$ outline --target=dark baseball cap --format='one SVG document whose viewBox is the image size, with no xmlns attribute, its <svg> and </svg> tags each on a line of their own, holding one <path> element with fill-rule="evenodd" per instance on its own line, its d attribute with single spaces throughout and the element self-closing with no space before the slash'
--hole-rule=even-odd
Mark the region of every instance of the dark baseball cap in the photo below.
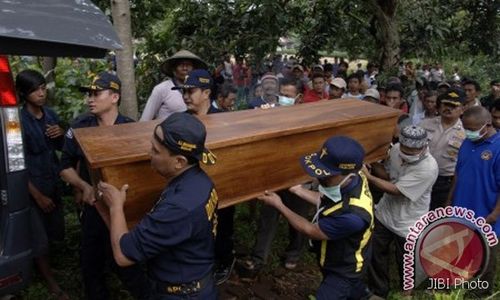
<svg viewBox="0 0 500 300">
<path fill-rule="evenodd" d="M 178 86 L 173 87 L 172 90 L 187 89 L 193 88 L 210 89 L 212 88 L 212 84 L 213 82 L 212 78 L 207 70 L 201 69 L 195 69 L 188 73 L 183 84 Z"/>
<path fill-rule="evenodd" d="M 312 177 L 321 178 L 343 174 L 343 175 L 359 171 L 362 167 L 365 154 L 363 147 L 354 139 L 344 136 L 334 136 L 327 140 L 320 151 L 316 153 L 312 153 L 301 158 L 301 164 L 305 171 Z"/>
<path fill-rule="evenodd" d="M 155 128 L 154 135 L 155 139 L 158 141 L 171 151 L 185 156 L 194 158 L 208 165 L 213 165 L 216 161 L 216 156 L 211 152 L 205 148 L 206 132 L 205 126 L 199 119 L 192 115 L 184 112 L 177 112 L 168 117 Z M 158 136 L 156 130 L 158 126 L 163 130 L 163 139 Z"/>
<path fill-rule="evenodd" d="M 117 75 L 114 74 L 109 72 L 102 72 L 95 76 L 90 87 L 81 87 L 78 89 L 82 92 L 84 92 L 106 90 L 110 89 L 115 91 L 120 92 L 121 88 L 121 82 Z"/>
<path fill-rule="evenodd" d="M 453 88 L 449 88 L 446 92 L 438 97 L 438 99 L 439 103 L 446 104 L 451 104 L 457 106 L 463 105 L 465 101 L 466 96 L 464 91 L 460 88 L 454 87 Z"/>
</svg>

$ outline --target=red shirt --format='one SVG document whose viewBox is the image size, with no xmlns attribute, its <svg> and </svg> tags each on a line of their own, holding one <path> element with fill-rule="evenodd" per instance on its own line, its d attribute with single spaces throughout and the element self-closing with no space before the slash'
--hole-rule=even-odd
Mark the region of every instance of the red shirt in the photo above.
<svg viewBox="0 0 500 300">
<path fill-rule="evenodd" d="M 323 95 L 318 95 L 318 94 L 315 90 L 311 89 L 307 89 L 304 94 L 303 102 L 306 103 L 311 102 L 315 102 L 324 99 L 328 99 L 329 97 L 328 92 L 327 94 L 324 90 L 322 94 Z"/>
</svg>

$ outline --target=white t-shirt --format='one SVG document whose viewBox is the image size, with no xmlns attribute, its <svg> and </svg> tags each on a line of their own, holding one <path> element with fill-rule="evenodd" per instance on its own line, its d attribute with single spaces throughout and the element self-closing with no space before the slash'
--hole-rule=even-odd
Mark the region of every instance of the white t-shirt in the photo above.
<svg viewBox="0 0 500 300">
<path fill-rule="evenodd" d="M 400 148 L 398 143 L 391 148 L 389 154 L 389 158 L 386 163 L 386 168 L 390 175 L 391 182 L 396 185 L 398 189 L 403 195 L 397 196 L 385 193 L 376 207 L 375 215 L 382 224 L 397 235 L 404 237 L 409 233 L 409 228 L 414 225 L 416 221 L 428 211 L 431 198 L 432 187 L 438 176 L 438 166 L 434 158 L 429 154 L 428 150 L 423 159 L 417 163 L 413 164 L 404 163 L 400 157 Z"/>
<path fill-rule="evenodd" d="M 362 100 L 364 96 L 365 95 L 360 93 L 357 95 L 353 95 L 349 92 L 345 93 L 344 93 L 341 98 L 356 98 L 360 100 Z"/>
<path fill-rule="evenodd" d="M 170 115 L 175 112 L 179 112 L 186 111 L 187 108 L 184 102 L 182 94 L 179 90 L 171 90 L 174 85 L 173 80 L 167 80 L 155 86 L 147 102 L 141 117 L 139 121 L 149 121 L 155 119 L 164 119 Z"/>
</svg>

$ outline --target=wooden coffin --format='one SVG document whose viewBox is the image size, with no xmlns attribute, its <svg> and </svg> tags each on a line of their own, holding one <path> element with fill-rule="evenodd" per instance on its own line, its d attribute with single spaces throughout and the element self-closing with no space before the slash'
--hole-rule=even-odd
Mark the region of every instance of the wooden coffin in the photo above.
<svg viewBox="0 0 500 300">
<path fill-rule="evenodd" d="M 207 146 L 217 157 L 216 165 L 203 167 L 215 183 L 219 198 L 221 208 L 255 198 L 266 190 L 277 190 L 310 180 L 299 164 L 300 156 L 319 150 L 326 138 L 335 135 L 346 135 L 356 139 L 362 144 L 367 154 L 366 161 L 371 162 L 384 157 L 388 148 L 399 111 L 387 107 L 358 100 L 341 100 L 337 101 L 323 101 L 289 107 L 279 107 L 266 110 L 251 110 L 207 115 L 200 118 L 207 128 Z M 118 187 L 129 183 L 125 211 L 129 226 L 133 226 L 152 206 L 159 196 L 165 184 L 163 179 L 150 167 L 149 154 L 153 130 L 158 121 L 150 121 L 116 126 L 76 129 L 75 135 L 87 159 L 94 183 L 101 179 Z"/>
</svg>

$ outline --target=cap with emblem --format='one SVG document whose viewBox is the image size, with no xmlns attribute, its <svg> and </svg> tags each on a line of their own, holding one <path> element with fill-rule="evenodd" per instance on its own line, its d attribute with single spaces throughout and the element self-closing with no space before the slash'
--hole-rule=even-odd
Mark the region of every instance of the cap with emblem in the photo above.
<svg viewBox="0 0 500 300">
<path fill-rule="evenodd" d="M 212 78 L 207 70 L 201 69 L 195 69 L 188 73 L 183 84 L 178 86 L 174 86 L 171 90 L 187 89 L 196 88 L 207 89 L 211 89 L 212 87 Z"/>
<path fill-rule="evenodd" d="M 445 92 L 447 93 L 441 94 L 438 98 L 438 103 L 449 104 L 451 104 L 455 106 L 459 106 L 464 104 L 466 97 L 465 93 L 461 88 L 453 87 L 454 88 L 450 88 Z"/>
<path fill-rule="evenodd" d="M 157 126 L 161 128 L 163 132 L 163 137 L 159 137 L 155 127 L 154 135 L 155 139 L 171 151 L 185 156 L 194 158 L 208 165 L 212 165 L 216 163 L 216 158 L 214 154 L 205 148 L 206 132 L 205 126 L 203 124 L 198 118 L 190 114 L 182 112 L 178 112 L 172 114 Z"/>
<path fill-rule="evenodd" d="M 321 178 L 343 174 L 343 175 L 359 171 L 361 169 L 365 155 L 365 152 L 362 146 L 354 139 L 344 136 L 335 136 L 328 139 L 324 144 L 322 148 L 319 152 L 307 155 L 301 158 L 301 164 L 305 171 L 312 177 Z"/>
<path fill-rule="evenodd" d="M 79 90 L 82 92 L 96 91 L 105 90 L 110 90 L 108 89 L 114 90 L 118 92 L 120 92 L 121 88 L 121 82 L 117 75 L 114 74 L 109 72 L 102 72 L 95 76 L 90 87 L 79 87 Z"/>
<path fill-rule="evenodd" d="M 399 139 L 399 143 L 404 146 L 414 149 L 420 149 L 424 147 L 428 144 L 428 139 L 426 130 L 421 127 L 413 125 L 411 125 L 402 128 L 400 132 Z"/>
</svg>

